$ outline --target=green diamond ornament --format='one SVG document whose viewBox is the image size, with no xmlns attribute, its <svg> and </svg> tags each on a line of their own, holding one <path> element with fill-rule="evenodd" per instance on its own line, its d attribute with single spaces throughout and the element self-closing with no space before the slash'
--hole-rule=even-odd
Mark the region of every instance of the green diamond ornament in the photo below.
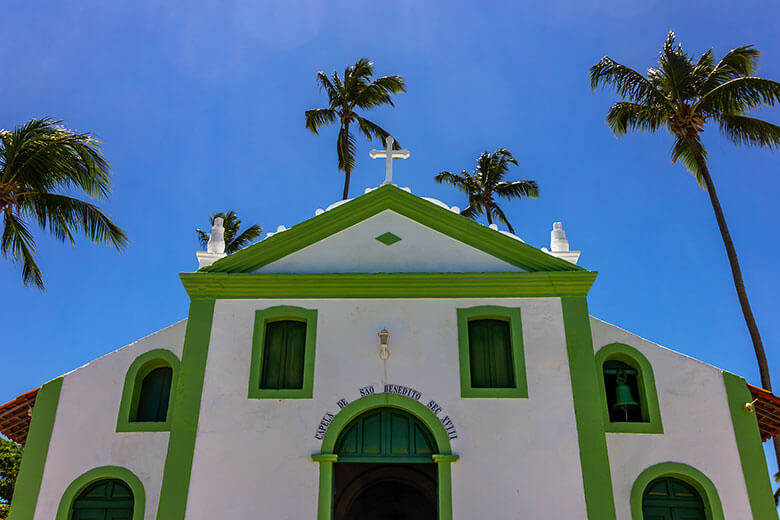
<svg viewBox="0 0 780 520">
<path fill-rule="evenodd" d="M 403 239 L 390 232 L 387 232 L 379 236 L 375 237 L 376 240 L 382 243 L 387 246 L 389 246 Z"/>
</svg>

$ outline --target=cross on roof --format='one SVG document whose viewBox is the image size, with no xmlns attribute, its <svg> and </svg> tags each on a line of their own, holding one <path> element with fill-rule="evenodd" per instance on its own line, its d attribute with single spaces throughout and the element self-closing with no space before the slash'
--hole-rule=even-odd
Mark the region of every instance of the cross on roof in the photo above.
<svg viewBox="0 0 780 520">
<path fill-rule="evenodd" d="M 393 150 L 394 139 L 392 136 L 388 136 L 385 140 L 386 146 L 384 150 L 371 150 L 369 154 L 371 158 L 386 158 L 386 176 L 385 181 L 381 184 L 392 184 L 392 159 L 405 159 L 410 156 L 410 152 L 404 149 L 400 150 Z"/>
</svg>

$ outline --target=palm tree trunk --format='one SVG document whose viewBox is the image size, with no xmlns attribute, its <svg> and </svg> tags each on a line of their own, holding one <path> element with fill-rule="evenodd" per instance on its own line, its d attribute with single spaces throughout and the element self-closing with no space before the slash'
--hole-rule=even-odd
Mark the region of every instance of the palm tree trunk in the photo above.
<svg viewBox="0 0 780 520">
<path fill-rule="evenodd" d="M 488 224 L 491 225 L 493 224 L 490 208 L 489 206 L 487 207 L 486 208 L 486 213 Z"/>
<path fill-rule="evenodd" d="M 762 387 L 768 391 L 772 390 L 770 373 L 764 347 L 760 335 L 748 298 L 737 256 L 713 182 L 705 160 L 701 153 L 697 142 L 691 138 L 687 138 L 687 142 L 694 152 L 697 162 L 700 167 L 726 250 L 735 286 L 744 317 L 752 340 L 759 370 Z M 773 440 L 778 467 L 780 469 L 780 436 L 775 436 Z"/>
<path fill-rule="evenodd" d="M 348 156 L 348 149 L 342 151 L 342 153 L 345 158 L 345 179 L 342 200 L 346 200 L 348 196 L 349 187 L 351 174 L 351 167 L 349 163 Z M 345 146 L 347 146 L 349 134 L 349 122 L 346 122 L 344 129 L 344 133 L 345 137 L 344 142 Z"/>
</svg>

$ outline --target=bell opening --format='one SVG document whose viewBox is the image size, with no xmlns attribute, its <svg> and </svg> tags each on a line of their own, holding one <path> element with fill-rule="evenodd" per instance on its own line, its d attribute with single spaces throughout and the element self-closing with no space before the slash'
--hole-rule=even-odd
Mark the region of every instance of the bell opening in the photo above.
<svg viewBox="0 0 780 520">
<path fill-rule="evenodd" d="M 645 422 L 642 411 L 638 381 L 638 371 L 626 364 L 615 360 L 604 362 L 604 379 L 610 422 Z"/>
</svg>

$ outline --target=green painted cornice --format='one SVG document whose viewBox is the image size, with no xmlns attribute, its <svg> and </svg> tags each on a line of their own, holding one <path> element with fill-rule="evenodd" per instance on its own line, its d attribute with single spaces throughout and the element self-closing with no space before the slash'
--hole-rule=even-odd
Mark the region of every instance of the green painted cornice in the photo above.
<svg viewBox="0 0 780 520">
<path fill-rule="evenodd" d="M 529 272 L 582 272 L 587 270 L 543 252 L 536 248 L 487 227 L 392 185 L 385 185 L 281 232 L 202 268 L 199 272 L 218 273 L 248 273 L 291 254 L 299 250 L 358 223 L 385 210 L 391 210 L 430 228 Z"/>
<path fill-rule="evenodd" d="M 576 272 L 515 273 L 511 272 L 467 273 L 339 273 L 335 274 L 219 273 L 201 272 L 179 274 L 182 282 L 191 299 L 232 299 L 247 298 L 258 299 L 303 298 L 343 299 L 348 298 L 459 298 L 482 297 L 555 297 L 587 295 L 598 273 L 583 270 Z"/>
</svg>

